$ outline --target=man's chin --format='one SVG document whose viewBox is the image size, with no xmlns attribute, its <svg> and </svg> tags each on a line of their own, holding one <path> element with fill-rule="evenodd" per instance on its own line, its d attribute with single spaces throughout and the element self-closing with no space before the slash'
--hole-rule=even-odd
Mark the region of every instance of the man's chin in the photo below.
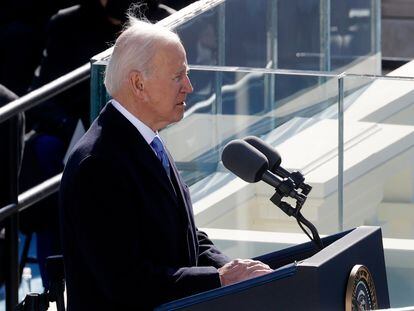
<svg viewBox="0 0 414 311">
<path fill-rule="evenodd" d="M 182 111 L 183 114 L 184 112 L 186 107 L 186 103 L 184 102 L 182 102 L 176 105 L 176 107 L 181 111 Z"/>
<path fill-rule="evenodd" d="M 179 121 L 183 119 L 185 110 L 185 106 L 183 105 L 177 105 L 176 111 L 175 114 L 174 121 L 173 121 L 174 123 Z"/>
</svg>

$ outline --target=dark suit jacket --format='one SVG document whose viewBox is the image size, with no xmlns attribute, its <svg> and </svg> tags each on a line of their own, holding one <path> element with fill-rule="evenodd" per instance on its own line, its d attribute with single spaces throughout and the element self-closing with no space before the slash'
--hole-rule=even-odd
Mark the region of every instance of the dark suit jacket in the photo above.
<svg viewBox="0 0 414 311">
<path fill-rule="evenodd" d="M 146 310 L 165 302 L 221 286 L 217 269 L 230 259 L 219 252 L 205 234 L 195 227 L 188 188 L 181 179 L 172 159 L 170 158 L 175 188 L 168 178 L 160 162 L 151 148 L 135 127 L 109 103 L 77 145 L 66 166 L 61 183 L 61 220 L 67 288 L 68 310 Z"/>
</svg>

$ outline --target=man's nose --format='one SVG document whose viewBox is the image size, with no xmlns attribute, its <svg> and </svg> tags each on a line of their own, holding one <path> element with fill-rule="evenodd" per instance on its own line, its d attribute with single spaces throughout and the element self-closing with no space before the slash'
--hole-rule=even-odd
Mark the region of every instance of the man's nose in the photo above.
<svg viewBox="0 0 414 311">
<path fill-rule="evenodd" d="M 187 93 L 192 93 L 193 91 L 193 87 L 191 83 L 190 79 L 187 75 L 185 78 L 184 84 L 183 91 Z"/>
</svg>

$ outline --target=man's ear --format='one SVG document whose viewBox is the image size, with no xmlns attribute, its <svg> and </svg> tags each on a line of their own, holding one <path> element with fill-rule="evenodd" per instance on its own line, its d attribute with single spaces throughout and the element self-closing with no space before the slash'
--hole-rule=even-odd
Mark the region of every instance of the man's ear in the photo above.
<svg viewBox="0 0 414 311">
<path fill-rule="evenodd" d="M 143 76 L 141 72 L 136 70 L 134 70 L 129 73 L 128 82 L 129 87 L 135 96 L 143 97 L 144 85 L 144 81 Z"/>
</svg>

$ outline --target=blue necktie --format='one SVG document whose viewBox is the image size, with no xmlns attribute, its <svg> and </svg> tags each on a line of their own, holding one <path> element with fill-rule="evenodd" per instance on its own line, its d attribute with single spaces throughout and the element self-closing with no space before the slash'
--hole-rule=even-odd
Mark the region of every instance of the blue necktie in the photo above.
<svg viewBox="0 0 414 311">
<path fill-rule="evenodd" d="M 161 141 L 159 137 L 157 136 L 155 136 L 155 137 L 151 143 L 151 146 L 154 150 L 155 151 L 158 158 L 161 162 L 169 178 L 171 178 L 170 173 L 170 166 L 169 162 L 168 157 Z"/>
</svg>

